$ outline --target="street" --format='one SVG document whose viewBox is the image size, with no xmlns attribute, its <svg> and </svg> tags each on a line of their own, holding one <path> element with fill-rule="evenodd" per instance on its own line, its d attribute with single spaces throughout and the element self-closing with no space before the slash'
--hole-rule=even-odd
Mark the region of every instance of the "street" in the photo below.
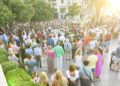
<svg viewBox="0 0 120 86">
<path fill-rule="evenodd" d="M 116 71 L 112 71 L 109 69 L 109 65 L 111 56 L 111 52 L 115 50 L 117 46 L 118 43 L 116 39 L 114 40 L 112 40 L 110 45 L 110 49 L 109 53 L 105 54 L 104 57 L 105 60 L 104 61 L 102 73 L 100 80 L 101 81 L 97 81 L 92 85 L 95 86 L 120 86 L 120 73 L 114 72 Z M 38 70 L 40 71 L 44 71 L 42 70 L 46 71 L 48 74 L 48 75 L 50 79 L 51 74 L 49 73 L 47 71 L 47 61 L 45 57 L 42 58 L 42 62 L 43 68 Z M 68 70 L 69 64 L 73 62 L 71 60 L 70 62 L 65 60 L 63 62 L 63 73 L 65 76 L 65 71 Z"/>
</svg>

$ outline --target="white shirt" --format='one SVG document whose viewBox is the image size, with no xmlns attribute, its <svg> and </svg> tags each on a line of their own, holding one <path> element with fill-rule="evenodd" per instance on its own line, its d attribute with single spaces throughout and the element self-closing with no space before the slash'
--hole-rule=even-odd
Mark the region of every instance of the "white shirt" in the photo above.
<svg viewBox="0 0 120 86">
<path fill-rule="evenodd" d="M 55 74 L 52 74 L 51 79 L 52 82 L 55 78 Z"/>
<path fill-rule="evenodd" d="M 56 37 L 51 38 L 54 40 L 54 44 L 56 45 L 58 41 L 58 38 Z"/>
<path fill-rule="evenodd" d="M 40 55 L 41 57 L 42 53 L 42 49 L 40 47 L 36 47 L 33 49 L 34 55 Z"/>
<path fill-rule="evenodd" d="M 75 60 L 76 60 L 75 63 L 77 67 L 80 67 L 82 64 L 82 56 L 78 55 L 76 55 Z"/>
<path fill-rule="evenodd" d="M 64 35 L 61 35 L 59 38 L 60 41 L 65 41 L 66 39 Z"/>
<path fill-rule="evenodd" d="M 12 61 L 18 62 L 20 60 L 14 55 L 10 56 L 8 56 L 8 58 L 11 62 Z"/>
<path fill-rule="evenodd" d="M 19 47 L 18 46 L 14 44 L 14 45 L 11 46 L 12 50 L 14 53 L 15 54 L 19 54 Z"/>
<path fill-rule="evenodd" d="M 97 43 L 97 42 L 98 41 L 94 40 L 90 42 L 90 49 L 94 49 Z"/>
<path fill-rule="evenodd" d="M 23 39 L 24 41 L 28 38 L 27 37 L 26 35 L 23 35 Z"/>
<path fill-rule="evenodd" d="M 67 78 L 68 78 L 72 81 L 74 81 L 79 78 L 79 71 L 75 70 L 75 76 L 70 76 L 70 71 L 66 71 Z"/>
</svg>

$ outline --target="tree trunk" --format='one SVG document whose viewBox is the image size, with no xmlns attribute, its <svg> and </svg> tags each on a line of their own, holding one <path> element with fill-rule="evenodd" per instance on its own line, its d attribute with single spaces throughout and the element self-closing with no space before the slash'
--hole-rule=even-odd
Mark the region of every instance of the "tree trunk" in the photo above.
<svg viewBox="0 0 120 86">
<path fill-rule="evenodd" d="M 95 20 L 95 24 L 99 24 L 101 20 L 101 8 L 96 8 L 96 13 Z"/>
</svg>

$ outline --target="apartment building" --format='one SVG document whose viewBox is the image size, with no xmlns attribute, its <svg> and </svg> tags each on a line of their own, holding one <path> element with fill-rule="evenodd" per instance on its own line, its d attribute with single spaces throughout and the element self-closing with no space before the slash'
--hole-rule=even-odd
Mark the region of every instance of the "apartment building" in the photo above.
<svg viewBox="0 0 120 86">
<path fill-rule="evenodd" d="M 52 6 L 54 7 L 56 11 L 56 15 L 58 18 L 59 19 L 60 19 L 65 15 L 68 13 L 68 7 L 73 4 L 75 3 L 79 5 L 82 1 L 83 0 L 47 0 L 51 5 Z"/>
</svg>

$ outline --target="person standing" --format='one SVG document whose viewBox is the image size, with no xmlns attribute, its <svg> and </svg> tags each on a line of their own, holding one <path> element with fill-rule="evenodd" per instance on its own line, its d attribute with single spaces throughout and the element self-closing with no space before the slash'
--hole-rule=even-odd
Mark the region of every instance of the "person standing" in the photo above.
<svg viewBox="0 0 120 86">
<path fill-rule="evenodd" d="M 77 68 L 79 69 L 82 65 L 82 48 L 79 47 L 76 51 L 75 54 L 75 63 Z"/>
<path fill-rule="evenodd" d="M 47 52 L 48 60 L 47 58 L 48 68 L 49 73 L 53 73 L 54 69 L 54 59 L 55 55 L 53 50 L 51 45 L 50 47 L 49 45 Z"/>
<path fill-rule="evenodd" d="M 76 59 L 73 57 L 75 57 L 75 53 L 77 49 L 76 41 L 75 40 L 72 44 L 72 60 Z"/>
<path fill-rule="evenodd" d="M 69 65 L 69 70 L 67 71 L 66 72 L 67 77 L 69 82 L 68 85 L 69 86 L 78 86 L 79 75 L 79 71 L 75 69 L 77 68 L 76 67 L 74 63 L 73 63 Z"/>
<path fill-rule="evenodd" d="M 85 54 L 87 54 L 89 50 L 89 45 L 91 41 L 91 37 L 89 33 L 87 33 L 85 37 Z"/>
<path fill-rule="evenodd" d="M 93 74 L 91 68 L 88 66 L 89 62 L 90 61 L 84 61 L 83 64 L 84 64 L 82 68 L 80 70 L 80 78 L 81 86 L 91 86 L 91 85 L 93 78 Z"/>
<path fill-rule="evenodd" d="M 47 41 L 47 45 L 50 46 L 54 47 L 54 40 L 53 40 L 51 35 L 49 35 L 49 37 Z"/>
<path fill-rule="evenodd" d="M 65 53 L 66 61 L 69 60 L 69 62 L 71 58 L 71 54 L 70 54 L 72 50 L 72 46 L 71 42 L 68 41 L 70 40 L 66 40 L 64 44 Z"/>
<path fill-rule="evenodd" d="M 33 55 L 33 51 L 31 47 L 31 45 L 27 45 L 27 48 L 25 50 L 25 54 Z"/>
<path fill-rule="evenodd" d="M 42 51 L 41 47 L 38 46 L 38 44 L 35 44 L 35 49 L 34 47 L 33 52 L 37 62 L 37 67 L 41 67 L 40 68 L 42 67 L 41 61 Z"/>
<path fill-rule="evenodd" d="M 25 54 L 25 46 L 22 42 L 20 46 L 20 52 L 22 61 L 24 64 Z"/>
<path fill-rule="evenodd" d="M 30 75 L 34 72 L 36 71 L 36 64 L 37 66 L 36 60 L 33 59 L 31 55 L 27 54 L 26 57 L 26 59 L 24 59 L 25 66 L 27 67 L 28 72 Z"/>
<path fill-rule="evenodd" d="M 112 37 L 110 32 L 108 32 L 105 36 L 105 42 L 104 46 L 105 48 L 105 52 L 108 53 L 109 52 L 109 48 L 110 42 Z"/>
<path fill-rule="evenodd" d="M 62 62 L 64 53 L 64 49 L 59 45 L 61 43 L 57 43 L 59 44 L 53 48 L 53 49 L 55 53 L 55 57 L 56 55 L 55 60 L 56 64 L 56 68 L 62 70 Z"/>
<path fill-rule="evenodd" d="M 99 79 L 102 71 L 102 65 L 103 63 L 102 52 L 103 54 L 102 49 L 98 48 L 97 51 L 97 55 L 98 59 L 96 64 L 95 73 L 95 78 L 98 79 Z"/>
<path fill-rule="evenodd" d="M 10 61 L 14 62 L 19 63 L 19 60 L 13 52 L 14 51 L 9 51 L 9 53 L 8 57 L 9 61 Z"/>
<path fill-rule="evenodd" d="M 11 45 L 11 47 L 13 51 L 13 52 L 19 59 L 19 47 L 15 44 L 17 43 L 13 41 Z"/>
<path fill-rule="evenodd" d="M 98 58 L 96 54 L 96 51 L 95 50 L 91 50 L 90 53 L 90 54 L 87 59 L 87 61 L 89 61 L 88 67 L 89 66 L 92 70 L 93 74 L 95 74 L 96 62 L 97 64 Z"/>
</svg>

